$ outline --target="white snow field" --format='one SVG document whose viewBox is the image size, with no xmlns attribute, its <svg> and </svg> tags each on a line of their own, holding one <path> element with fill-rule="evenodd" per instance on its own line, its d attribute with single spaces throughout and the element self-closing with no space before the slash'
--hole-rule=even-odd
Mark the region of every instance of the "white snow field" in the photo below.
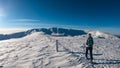
<svg viewBox="0 0 120 68">
<path fill-rule="evenodd" d="M 35 32 L 31 34 L 21 38 L 10 39 L 6 40 L 1 40 L 0 43 L 0 67 L 3 68 L 120 68 L 120 39 L 112 37 L 112 39 L 108 37 L 106 38 L 104 38 L 94 37 L 94 41 L 95 43 L 93 49 L 93 55 L 94 61 L 93 59 L 93 64 L 90 64 L 85 58 L 85 46 L 84 44 L 87 37 L 86 35 L 75 36 L 73 37 L 71 36 L 57 37 L 49 35 L 44 35 L 43 33 L 39 32 Z M 58 45 L 58 53 L 56 50 L 56 45 Z M 58 40 L 58 43 L 56 43 L 56 40 Z"/>
</svg>

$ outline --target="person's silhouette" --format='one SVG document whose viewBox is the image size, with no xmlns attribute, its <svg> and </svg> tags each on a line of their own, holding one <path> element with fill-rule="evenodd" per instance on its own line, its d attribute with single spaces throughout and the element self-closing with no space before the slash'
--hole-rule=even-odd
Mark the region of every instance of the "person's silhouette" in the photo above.
<svg viewBox="0 0 120 68">
<path fill-rule="evenodd" d="M 93 58 L 92 49 L 93 51 L 93 46 L 94 42 L 92 37 L 90 33 L 89 32 L 88 37 L 86 43 L 87 47 L 86 45 L 86 54 L 85 55 L 87 60 L 88 58 L 88 51 L 90 51 L 90 59 L 92 63 Z"/>
</svg>

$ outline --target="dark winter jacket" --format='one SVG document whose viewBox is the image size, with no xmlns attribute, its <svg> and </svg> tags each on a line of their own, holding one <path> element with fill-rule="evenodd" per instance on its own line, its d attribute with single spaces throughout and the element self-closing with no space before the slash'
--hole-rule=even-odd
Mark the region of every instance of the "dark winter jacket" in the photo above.
<svg viewBox="0 0 120 68">
<path fill-rule="evenodd" d="M 88 48 L 89 47 L 93 46 L 94 42 L 92 37 L 88 37 L 86 44 L 87 46 L 88 44 Z"/>
</svg>

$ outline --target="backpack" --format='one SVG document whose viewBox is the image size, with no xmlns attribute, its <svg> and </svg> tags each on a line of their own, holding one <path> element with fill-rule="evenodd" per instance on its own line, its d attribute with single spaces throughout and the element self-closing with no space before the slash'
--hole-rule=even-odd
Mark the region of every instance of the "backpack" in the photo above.
<svg viewBox="0 0 120 68">
<path fill-rule="evenodd" d="M 88 46 L 92 46 L 94 43 L 93 42 L 93 38 L 92 37 L 88 37 L 86 45 L 87 43 Z"/>
</svg>

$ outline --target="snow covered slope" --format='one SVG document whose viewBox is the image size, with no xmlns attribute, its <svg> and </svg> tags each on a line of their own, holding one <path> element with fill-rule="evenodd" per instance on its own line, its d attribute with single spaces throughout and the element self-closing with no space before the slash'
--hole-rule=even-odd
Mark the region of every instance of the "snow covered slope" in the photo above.
<svg viewBox="0 0 120 68">
<path fill-rule="evenodd" d="M 89 64 L 85 59 L 85 45 L 83 45 L 87 37 L 86 35 L 72 36 L 74 37 L 69 36 L 61 37 L 56 37 L 49 35 L 45 35 L 44 33 L 38 32 L 34 32 L 21 38 L 16 39 L 12 39 L 8 40 L 0 41 L 0 67 L 5 68 L 119 68 L 120 66 L 120 40 L 118 39 L 110 39 L 106 38 L 104 39 L 98 38 L 94 38 L 95 44 L 94 43 L 93 53 L 94 61 L 93 59 L 94 64 Z M 58 52 L 56 52 L 56 40 L 58 40 Z"/>
</svg>

